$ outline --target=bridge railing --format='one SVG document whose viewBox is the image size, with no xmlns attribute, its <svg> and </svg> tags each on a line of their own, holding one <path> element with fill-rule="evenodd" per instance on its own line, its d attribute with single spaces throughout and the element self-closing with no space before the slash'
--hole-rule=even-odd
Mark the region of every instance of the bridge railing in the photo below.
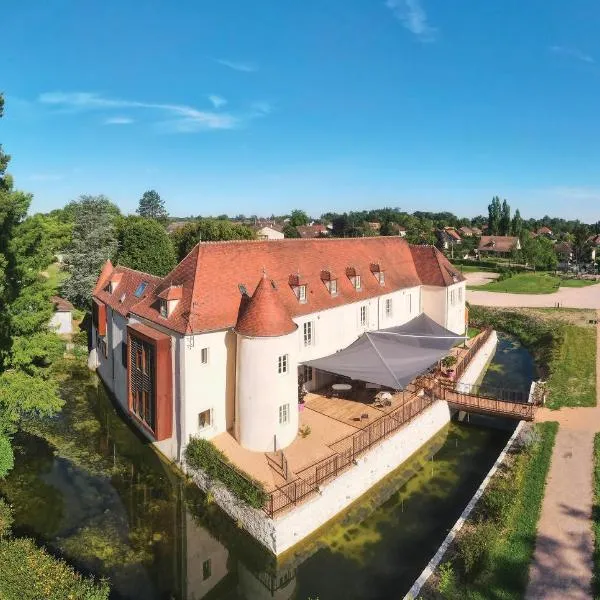
<svg viewBox="0 0 600 600">
<path fill-rule="evenodd" d="M 529 391 L 519 390 L 489 386 L 484 384 L 469 384 L 457 383 L 455 387 L 456 392 L 484 398 L 492 399 L 522 404 L 528 403 L 529 397 Z"/>
</svg>

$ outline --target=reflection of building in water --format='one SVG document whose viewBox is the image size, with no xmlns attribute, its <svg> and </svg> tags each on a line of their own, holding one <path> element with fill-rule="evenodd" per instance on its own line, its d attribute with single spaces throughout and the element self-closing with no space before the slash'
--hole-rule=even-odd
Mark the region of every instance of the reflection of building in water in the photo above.
<svg viewBox="0 0 600 600">
<path fill-rule="evenodd" d="M 273 574 L 269 574 L 265 572 L 257 574 L 251 573 L 242 563 L 238 563 L 238 583 L 240 595 L 246 600 L 260 600 L 264 599 L 285 600 L 289 600 L 294 597 L 294 593 L 296 588 L 296 573 L 295 569 L 290 569 Z"/>
</svg>

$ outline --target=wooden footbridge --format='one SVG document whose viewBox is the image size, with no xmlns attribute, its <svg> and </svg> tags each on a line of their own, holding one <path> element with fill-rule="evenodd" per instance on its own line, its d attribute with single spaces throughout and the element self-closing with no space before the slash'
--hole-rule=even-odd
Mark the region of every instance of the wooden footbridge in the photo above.
<svg viewBox="0 0 600 600">
<path fill-rule="evenodd" d="M 495 388 L 485 388 L 478 386 L 467 386 L 459 384 L 455 386 L 440 385 L 436 391 L 436 396 L 445 401 L 453 408 L 468 412 L 503 417 L 520 420 L 530 421 L 534 419 L 536 405 L 529 402 L 529 394 L 521 391 L 499 389 Z"/>
</svg>

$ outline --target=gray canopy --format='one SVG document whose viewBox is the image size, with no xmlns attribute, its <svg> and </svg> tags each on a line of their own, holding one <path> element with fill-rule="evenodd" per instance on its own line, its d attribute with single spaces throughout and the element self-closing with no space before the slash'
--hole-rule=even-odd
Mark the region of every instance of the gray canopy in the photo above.
<svg viewBox="0 0 600 600">
<path fill-rule="evenodd" d="M 425 372 L 448 354 L 451 348 L 466 337 L 457 335 L 441 326 L 423 313 L 409 322 L 401 326 L 365 333 L 348 347 L 324 358 L 308 361 L 303 364 L 323 371 L 348 377 L 352 379 L 380 385 L 394 389 L 402 389 L 417 376 Z"/>
</svg>

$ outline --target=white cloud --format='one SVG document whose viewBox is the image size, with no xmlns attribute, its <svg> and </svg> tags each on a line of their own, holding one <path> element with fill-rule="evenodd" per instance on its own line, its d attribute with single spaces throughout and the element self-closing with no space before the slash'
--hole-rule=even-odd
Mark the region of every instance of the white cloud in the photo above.
<svg viewBox="0 0 600 600">
<path fill-rule="evenodd" d="M 208 96 L 209 101 L 212 103 L 215 109 L 219 109 L 221 107 L 227 104 L 227 100 L 219 95 L 214 95 L 214 94 Z"/>
<path fill-rule="evenodd" d="M 231 114 L 199 110 L 191 106 L 175 104 L 154 103 L 107 98 L 95 93 L 83 92 L 68 93 L 58 92 L 42 93 L 38 98 L 39 102 L 72 110 L 92 110 L 131 109 L 150 110 L 158 113 L 162 116 L 158 122 L 164 128 L 175 131 L 186 132 L 199 131 L 209 129 L 232 129 L 239 125 L 239 119 Z"/>
<path fill-rule="evenodd" d="M 571 48 L 557 45 L 554 45 L 549 48 L 551 52 L 561 55 L 569 57 L 584 62 L 593 64 L 596 60 L 591 56 L 575 48 Z"/>
<path fill-rule="evenodd" d="M 231 61 L 223 59 L 215 59 L 217 63 L 237 71 L 249 73 L 258 71 L 258 67 L 255 63 L 239 62 Z"/>
<path fill-rule="evenodd" d="M 125 117 L 117 116 L 115 117 L 110 117 L 106 119 L 105 118 L 104 124 L 111 125 L 125 125 L 134 123 L 133 119 L 129 117 Z"/>
<path fill-rule="evenodd" d="M 386 0 L 385 5 L 392 11 L 394 15 L 403 25 L 406 29 L 410 31 L 422 41 L 434 41 L 437 34 L 437 28 L 432 27 L 428 22 L 427 15 L 421 3 L 421 0 Z"/>
</svg>

